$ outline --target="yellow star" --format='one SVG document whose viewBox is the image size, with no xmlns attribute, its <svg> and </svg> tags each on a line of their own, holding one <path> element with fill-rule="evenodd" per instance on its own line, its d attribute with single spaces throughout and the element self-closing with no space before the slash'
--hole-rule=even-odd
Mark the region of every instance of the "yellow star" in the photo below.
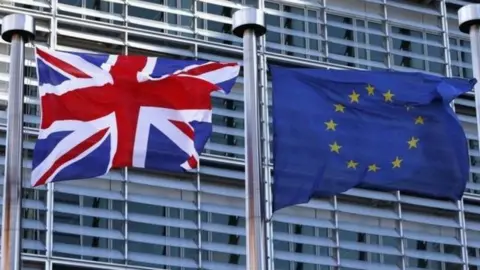
<svg viewBox="0 0 480 270">
<path fill-rule="evenodd" d="M 417 148 L 417 144 L 419 140 L 418 138 L 413 137 L 408 141 L 407 142 L 409 145 L 409 149 L 413 148 Z"/>
<path fill-rule="evenodd" d="M 343 113 L 345 108 L 342 104 L 334 104 L 335 108 L 335 112 L 341 112 Z"/>
<path fill-rule="evenodd" d="M 399 159 L 398 155 L 395 160 L 392 162 L 393 166 L 393 168 L 400 168 L 401 164 L 401 162 L 404 160 L 400 159 Z"/>
<path fill-rule="evenodd" d="M 376 164 L 373 164 L 368 166 L 368 171 L 370 171 L 377 172 L 375 171 L 380 170 L 380 167 L 377 167 Z"/>
<path fill-rule="evenodd" d="M 352 94 L 348 96 L 350 97 L 350 102 L 352 103 L 356 102 L 357 104 L 359 101 L 359 96 L 361 96 L 354 91 L 356 90 L 353 90 Z"/>
<path fill-rule="evenodd" d="M 375 95 L 374 94 L 374 92 L 375 88 L 369 84 L 366 88 L 367 91 L 369 96 Z"/>
<path fill-rule="evenodd" d="M 394 93 L 393 95 L 389 89 L 388 92 L 384 94 L 383 95 L 385 99 L 385 102 L 391 102 L 393 101 L 392 99 L 394 95 L 395 97 Z"/>
<path fill-rule="evenodd" d="M 415 120 L 415 124 L 424 124 L 424 119 L 420 116 L 418 116 Z"/>
<path fill-rule="evenodd" d="M 352 160 L 350 160 L 347 164 L 347 168 L 351 168 L 356 169 L 356 167 L 358 164 L 358 163 Z"/>
<path fill-rule="evenodd" d="M 331 149 L 331 152 L 334 152 L 339 153 L 340 149 L 343 146 L 338 145 L 336 141 L 333 143 L 335 144 L 331 144 L 329 145 Z"/>
<path fill-rule="evenodd" d="M 333 120 L 328 121 L 330 122 L 325 122 L 325 123 L 327 126 L 326 130 L 331 130 L 335 131 L 335 128 L 337 124 L 334 122 L 333 121 Z"/>
</svg>

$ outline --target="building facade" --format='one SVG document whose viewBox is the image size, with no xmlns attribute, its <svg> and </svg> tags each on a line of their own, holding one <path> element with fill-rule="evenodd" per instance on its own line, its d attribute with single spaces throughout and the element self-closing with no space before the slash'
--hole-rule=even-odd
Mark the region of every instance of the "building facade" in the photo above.
<svg viewBox="0 0 480 270">
<path fill-rule="evenodd" d="M 36 18 L 36 44 L 59 50 L 101 52 L 119 54 L 137 54 L 173 58 L 242 61 L 241 40 L 231 34 L 231 15 L 244 6 L 258 7 L 265 13 L 268 32 L 260 41 L 259 58 L 262 95 L 262 138 L 265 151 L 263 168 L 267 188 L 272 181 L 270 95 L 268 64 L 299 66 L 417 71 L 447 76 L 472 77 L 469 37 L 458 31 L 457 8 L 476 1 L 447 0 L 148 0 L 0 0 L 0 18 L 11 13 L 26 13 Z M 30 187 L 31 158 L 39 120 L 39 104 L 32 46 L 28 45 L 26 57 L 24 161 L 23 238 L 23 270 L 148 269 L 165 269 L 180 270 L 209 269 L 222 270 L 245 269 L 245 214 L 243 181 L 244 135 L 242 76 L 230 95 L 214 94 L 214 133 L 205 150 L 197 174 L 173 175 L 129 169 L 115 170 L 97 179 L 59 183 L 37 188 Z M 388 270 L 393 269 L 480 270 L 480 164 L 480 159 L 473 94 L 469 93 L 456 100 L 454 106 L 469 139 L 471 160 L 471 178 L 463 201 L 455 203 L 411 196 L 397 192 L 392 193 L 355 189 L 329 199 L 315 199 L 307 204 L 284 209 L 272 216 L 268 226 L 268 262 L 271 270 Z M 0 170 L 3 175 L 8 77 L 9 45 L 1 41 L 0 46 Z"/>
</svg>

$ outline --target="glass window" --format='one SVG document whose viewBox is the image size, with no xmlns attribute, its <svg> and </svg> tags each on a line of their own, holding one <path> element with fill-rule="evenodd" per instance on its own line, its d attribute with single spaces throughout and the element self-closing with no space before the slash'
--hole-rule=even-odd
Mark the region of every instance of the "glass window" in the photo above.
<svg viewBox="0 0 480 270">
<path fill-rule="evenodd" d="M 220 190 L 211 190 L 205 186 L 205 192 L 201 192 L 201 203 L 200 208 L 202 209 L 201 216 L 202 226 L 201 237 L 203 250 L 202 255 L 203 265 L 207 264 L 217 265 L 220 269 L 222 266 L 227 267 L 230 265 L 245 265 L 245 228 L 244 207 L 244 202 L 243 198 L 234 197 L 228 196 L 237 189 L 227 188 Z"/>
<path fill-rule="evenodd" d="M 327 18 L 328 24 L 327 29 L 329 41 L 328 48 L 330 57 L 329 62 L 337 64 L 368 69 L 375 68 L 386 68 L 387 58 L 384 38 L 381 28 L 381 24 L 366 21 L 349 17 L 345 17 L 331 14 L 327 14 Z"/>
<path fill-rule="evenodd" d="M 124 249 L 125 245 L 124 240 L 124 202 L 120 200 L 123 198 L 120 192 L 122 188 L 121 182 L 117 181 L 96 179 L 94 180 L 70 181 L 56 184 L 56 190 L 54 198 L 54 211 L 53 254 L 56 256 L 64 256 L 88 260 L 97 261 L 119 263 L 124 263 Z"/>
<path fill-rule="evenodd" d="M 466 40 L 454 38 L 449 38 L 450 46 L 450 54 L 452 66 L 452 75 L 456 77 L 473 78 L 473 72 L 471 64 L 470 42 Z"/>
<path fill-rule="evenodd" d="M 267 51 L 276 53 L 280 53 L 295 57 L 306 58 L 314 60 L 319 60 L 322 55 L 323 50 L 321 42 L 323 40 L 321 27 L 322 17 L 320 9 L 308 8 L 297 6 L 275 3 L 267 1 L 265 4 L 267 31 Z"/>
<path fill-rule="evenodd" d="M 69 51 L 80 47 L 79 44 L 81 44 L 81 49 L 97 53 L 122 54 L 124 49 L 124 33 L 118 31 L 108 30 L 72 24 L 70 23 L 58 22 L 57 28 L 59 32 L 57 35 L 57 45 L 63 50 Z"/>
<path fill-rule="evenodd" d="M 408 204 L 402 204 L 402 211 L 404 219 L 403 225 L 404 227 L 404 243 L 407 256 L 407 263 L 409 267 L 432 269 L 442 269 L 443 265 L 452 265 L 456 270 L 457 265 L 461 264 L 462 250 L 460 240 L 460 233 L 458 221 L 458 213 L 454 211 L 448 211 L 439 209 L 419 207 Z"/>
<path fill-rule="evenodd" d="M 393 64 L 396 66 L 409 68 L 428 71 L 433 73 L 437 73 L 441 75 L 445 75 L 446 69 L 445 70 L 444 48 L 441 34 L 423 33 L 419 31 L 403 27 L 392 26 L 391 28 L 392 52 L 394 53 L 393 60 Z"/>
<path fill-rule="evenodd" d="M 95 21 L 119 25 L 124 25 L 124 20 L 123 16 L 124 12 L 124 4 L 103 0 L 82 0 L 78 1 L 70 0 L 59 0 L 58 10 L 59 14 Z"/>
<path fill-rule="evenodd" d="M 183 190 L 182 187 L 188 188 L 190 182 L 172 178 L 150 175 L 137 172 L 129 171 L 129 182 L 128 223 L 128 242 L 129 264 L 141 266 L 159 268 L 184 267 L 188 268 L 196 266 L 198 259 L 198 243 L 197 212 L 194 202 L 195 196 L 191 191 Z M 177 188 L 169 187 L 173 182 Z"/>
<path fill-rule="evenodd" d="M 401 266 L 401 248 L 397 225 L 394 203 L 381 201 L 375 201 L 359 198 L 350 198 L 342 196 L 338 199 L 341 212 L 338 213 L 338 220 L 339 228 L 338 232 L 340 243 L 340 256 L 341 260 L 357 261 L 387 265 Z"/>
<path fill-rule="evenodd" d="M 30 188 L 30 174 L 25 172 L 24 173 L 23 197 L 22 202 L 22 224 L 23 228 L 22 233 L 23 243 L 22 247 L 24 252 L 33 254 L 44 255 L 46 251 L 46 232 L 47 214 L 46 216 L 47 193 L 45 188 Z"/>
<path fill-rule="evenodd" d="M 229 5 L 224 6 L 220 4 L 214 3 L 207 3 L 199 1 L 197 5 L 197 9 L 201 15 L 197 20 L 198 27 L 202 29 L 199 37 L 206 40 L 219 43 L 238 46 L 242 46 L 239 38 L 235 37 L 232 33 L 232 26 L 230 22 L 227 22 L 231 17 L 236 9 L 234 9 Z"/>
<path fill-rule="evenodd" d="M 193 15 L 192 11 L 193 7 L 192 0 L 186 0 L 180 1 L 174 0 L 148 1 L 144 0 L 131 3 L 128 10 L 129 18 L 129 25 L 132 27 L 144 30 L 148 30 L 175 35 L 187 37 L 193 37 L 193 33 L 192 29 L 193 25 Z"/>
</svg>

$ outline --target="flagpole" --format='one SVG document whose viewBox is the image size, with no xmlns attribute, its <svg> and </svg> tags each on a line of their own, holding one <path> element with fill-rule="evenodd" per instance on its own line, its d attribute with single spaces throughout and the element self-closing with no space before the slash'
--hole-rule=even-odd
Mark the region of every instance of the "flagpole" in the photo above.
<svg viewBox="0 0 480 270">
<path fill-rule="evenodd" d="M 259 98 L 260 94 L 258 90 L 257 37 L 264 35 L 266 32 L 266 28 L 264 24 L 264 15 L 260 10 L 252 8 L 247 8 L 236 11 L 233 15 L 233 33 L 239 37 L 243 37 L 244 102 L 245 130 L 245 174 L 246 178 L 245 182 L 246 216 L 246 260 L 247 270 L 266 270 L 266 242 L 265 219 L 266 215 L 265 208 L 265 196 L 264 187 L 261 176 L 262 163 L 260 129 L 260 105 Z"/>
<path fill-rule="evenodd" d="M 470 35 L 472 62 L 473 74 L 474 78 L 480 81 L 480 4 L 472 4 L 464 6 L 458 10 L 458 14 L 459 28 L 461 32 L 465 33 Z M 480 139 L 480 83 L 477 83 L 474 88 L 476 114 L 477 128 L 477 134 Z M 465 249 L 463 253 L 463 257 L 468 259 L 468 251 Z M 463 236 L 463 243 L 466 247 L 467 244 L 467 240 L 465 236 Z M 463 269 L 468 269 L 468 262 L 463 267 Z M 463 199 L 460 202 L 461 207 L 463 204 Z"/>
<path fill-rule="evenodd" d="M 470 35 L 473 73 L 474 77 L 475 78 L 480 81 L 480 4 L 472 4 L 464 6 L 458 10 L 458 14 L 459 28 L 461 32 L 465 33 Z M 477 133 L 480 138 L 480 83 L 477 83 L 475 86 L 474 96 L 475 95 L 476 108 L 477 118 L 476 116 L 477 124 Z"/>
<path fill-rule="evenodd" d="M 3 197 L 1 260 L 1 270 L 21 270 L 21 217 L 22 177 L 23 109 L 24 65 L 25 43 L 34 39 L 35 27 L 34 19 L 30 16 L 23 14 L 12 14 L 3 18 L 2 23 L 2 39 L 12 44 L 10 45 L 9 90 L 7 113 L 7 133 L 5 167 L 5 175 Z"/>
</svg>

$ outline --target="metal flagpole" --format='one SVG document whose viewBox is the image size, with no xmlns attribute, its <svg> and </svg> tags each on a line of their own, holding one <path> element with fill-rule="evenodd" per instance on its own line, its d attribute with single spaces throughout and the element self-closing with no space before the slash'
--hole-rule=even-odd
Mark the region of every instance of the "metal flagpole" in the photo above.
<svg viewBox="0 0 480 270">
<path fill-rule="evenodd" d="M 469 33 L 470 35 L 471 48 L 472 60 L 473 74 L 476 79 L 480 81 L 480 4 L 473 4 L 464 6 L 458 10 L 459 29 L 464 33 Z M 475 92 L 474 90 L 476 106 L 477 133 L 480 138 L 480 83 L 475 84 Z"/>
<path fill-rule="evenodd" d="M 480 4 L 472 4 L 461 7 L 458 11 L 459 28 L 461 32 L 469 34 L 470 36 L 472 64 L 474 78 L 480 81 Z M 480 139 L 480 84 L 478 81 L 474 89 L 476 113 L 477 129 L 477 134 Z M 462 241 L 465 246 L 467 245 L 467 241 L 466 236 L 462 233 Z M 468 253 L 465 249 L 463 256 L 468 260 Z M 463 198 L 460 202 L 461 209 L 463 212 Z M 468 269 L 468 264 L 463 266 L 463 269 Z M 464 217 L 460 220 L 464 222 Z"/>
<path fill-rule="evenodd" d="M 262 164 L 260 129 L 260 107 L 258 86 L 257 45 L 257 37 L 266 33 L 266 28 L 264 24 L 264 16 L 261 11 L 253 8 L 247 8 L 239 10 L 233 14 L 233 33 L 239 37 L 243 37 L 244 98 L 245 128 L 245 172 L 246 178 L 245 182 L 246 210 L 246 259 L 247 269 L 252 270 L 262 270 L 266 269 L 266 259 L 265 202 L 264 184 L 262 182 L 261 168 Z"/>
<path fill-rule="evenodd" d="M 35 32 L 34 19 L 30 16 L 22 14 L 12 14 L 3 18 L 2 23 L 2 38 L 6 41 L 11 43 L 10 57 L 9 88 L 9 93 L 7 111 L 7 138 L 5 168 L 5 175 L 3 196 L 3 213 L 1 253 L 1 270 L 21 270 L 21 201 L 22 175 L 23 111 L 24 66 L 25 43 L 34 39 Z"/>
</svg>

